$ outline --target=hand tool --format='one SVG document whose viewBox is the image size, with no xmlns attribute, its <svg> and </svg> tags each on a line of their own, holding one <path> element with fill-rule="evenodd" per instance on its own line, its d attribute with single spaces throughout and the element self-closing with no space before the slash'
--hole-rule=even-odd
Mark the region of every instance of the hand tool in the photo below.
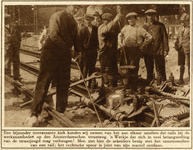
<svg viewBox="0 0 193 150">
<path fill-rule="evenodd" d="M 79 70 L 84 83 L 88 93 L 90 99 L 92 103 L 94 109 L 96 113 L 98 119 L 101 125 L 101 127 L 103 127 L 102 123 L 96 108 L 94 102 L 91 100 L 93 99 L 91 95 L 90 90 L 89 90 L 84 77 L 81 70 L 79 65 L 78 62 L 75 61 L 77 64 Z"/>
</svg>

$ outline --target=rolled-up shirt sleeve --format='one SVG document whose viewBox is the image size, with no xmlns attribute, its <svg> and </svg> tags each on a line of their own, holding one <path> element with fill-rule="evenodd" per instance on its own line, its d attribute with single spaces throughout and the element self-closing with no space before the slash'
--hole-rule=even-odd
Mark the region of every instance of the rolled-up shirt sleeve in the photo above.
<svg viewBox="0 0 193 150">
<path fill-rule="evenodd" d="M 140 28 L 140 34 L 143 36 L 144 40 L 142 44 L 143 48 L 144 47 L 150 44 L 152 40 L 152 36 L 143 28 Z"/>
</svg>

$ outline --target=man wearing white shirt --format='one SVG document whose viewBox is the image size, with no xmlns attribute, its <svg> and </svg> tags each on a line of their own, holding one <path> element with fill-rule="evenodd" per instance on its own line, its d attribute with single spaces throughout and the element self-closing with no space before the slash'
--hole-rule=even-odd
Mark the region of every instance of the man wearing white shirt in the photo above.
<svg viewBox="0 0 193 150">
<path fill-rule="evenodd" d="M 41 49 L 45 43 L 46 39 L 47 39 L 49 30 L 48 26 L 44 26 L 44 29 L 40 36 L 38 43 L 39 50 L 41 50 Z"/>
<path fill-rule="evenodd" d="M 121 58 L 120 66 L 121 65 L 130 65 L 135 66 L 135 70 L 134 68 L 131 72 L 131 80 L 133 81 L 131 85 L 131 90 L 134 92 L 136 89 L 138 74 L 139 66 L 139 62 L 143 48 L 148 45 L 151 41 L 152 40 L 152 36 L 144 29 L 143 28 L 136 25 L 137 17 L 137 13 L 133 12 L 131 12 L 127 14 L 126 17 L 128 21 L 129 25 L 126 25 L 121 31 L 118 37 L 119 42 L 121 47 L 123 47 L 124 45 L 126 58 L 127 60 L 127 64 L 126 63 L 124 57 Z M 128 84 L 126 88 L 130 88 Z"/>
</svg>

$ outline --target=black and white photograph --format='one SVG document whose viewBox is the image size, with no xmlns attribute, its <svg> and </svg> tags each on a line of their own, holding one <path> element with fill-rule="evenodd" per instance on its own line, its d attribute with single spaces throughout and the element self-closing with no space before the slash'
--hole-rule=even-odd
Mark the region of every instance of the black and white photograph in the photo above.
<svg viewBox="0 0 193 150">
<path fill-rule="evenodd" d="M 36 1 L 27 2 L 23 1 L 1 1 L 1 109 L 1 124 L 2 144 L 7 148 L 17 144 L 19 148 L 42 148 L 97 149 L 121 149 L 176 148 L 192 148 L 191 137 L 191 68 L 192 48 L 191 44 L 192 32 L 192 1 L 115 1 Z M 35 141 L 39 134 L 39 141 Z"/>
</svg>

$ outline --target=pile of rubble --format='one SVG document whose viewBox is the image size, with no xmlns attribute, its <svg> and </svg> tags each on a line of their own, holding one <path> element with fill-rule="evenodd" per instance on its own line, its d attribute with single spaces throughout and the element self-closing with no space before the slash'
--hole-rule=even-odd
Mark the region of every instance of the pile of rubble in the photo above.
<svg viewBox="0 0 193 150">
<path fill-rule="evenodd" d="M 189 127 L 190 121 L 189 117 L 190 113 L 190 88 L 188 85 L 184 86 L 176 85 L 172 79 L 158 84 L 158 82 L 155 78 L 148 86 L 138 86 L 137 92 L 133 93 L 128 90 L 125 90 L 125 87 L 123 83 L 121 83 L 116 87 L 107 87 L 109 86 L 101 87 L 94 86 L 90 89 L 91 93 L 91 97 L 88 95 L 81 95 L 80 103 L 85 105 L 89 107 L 89 112 L 87 107 L 83 107 L 81 108 L 76 106 L 71 108 L 71 113 L 74 114 L 71 118 L 73 122 L 73 117 L 78 118 L 89 116 L 88 118 L 97 116 L 98 120 L 98 123 L 92 123 L 93 127 L 173 127 Z M 91 108 L 93 110 L 90 112 Z M 75 108 L 74 111 L 72 108 Z"/>
</svg>

